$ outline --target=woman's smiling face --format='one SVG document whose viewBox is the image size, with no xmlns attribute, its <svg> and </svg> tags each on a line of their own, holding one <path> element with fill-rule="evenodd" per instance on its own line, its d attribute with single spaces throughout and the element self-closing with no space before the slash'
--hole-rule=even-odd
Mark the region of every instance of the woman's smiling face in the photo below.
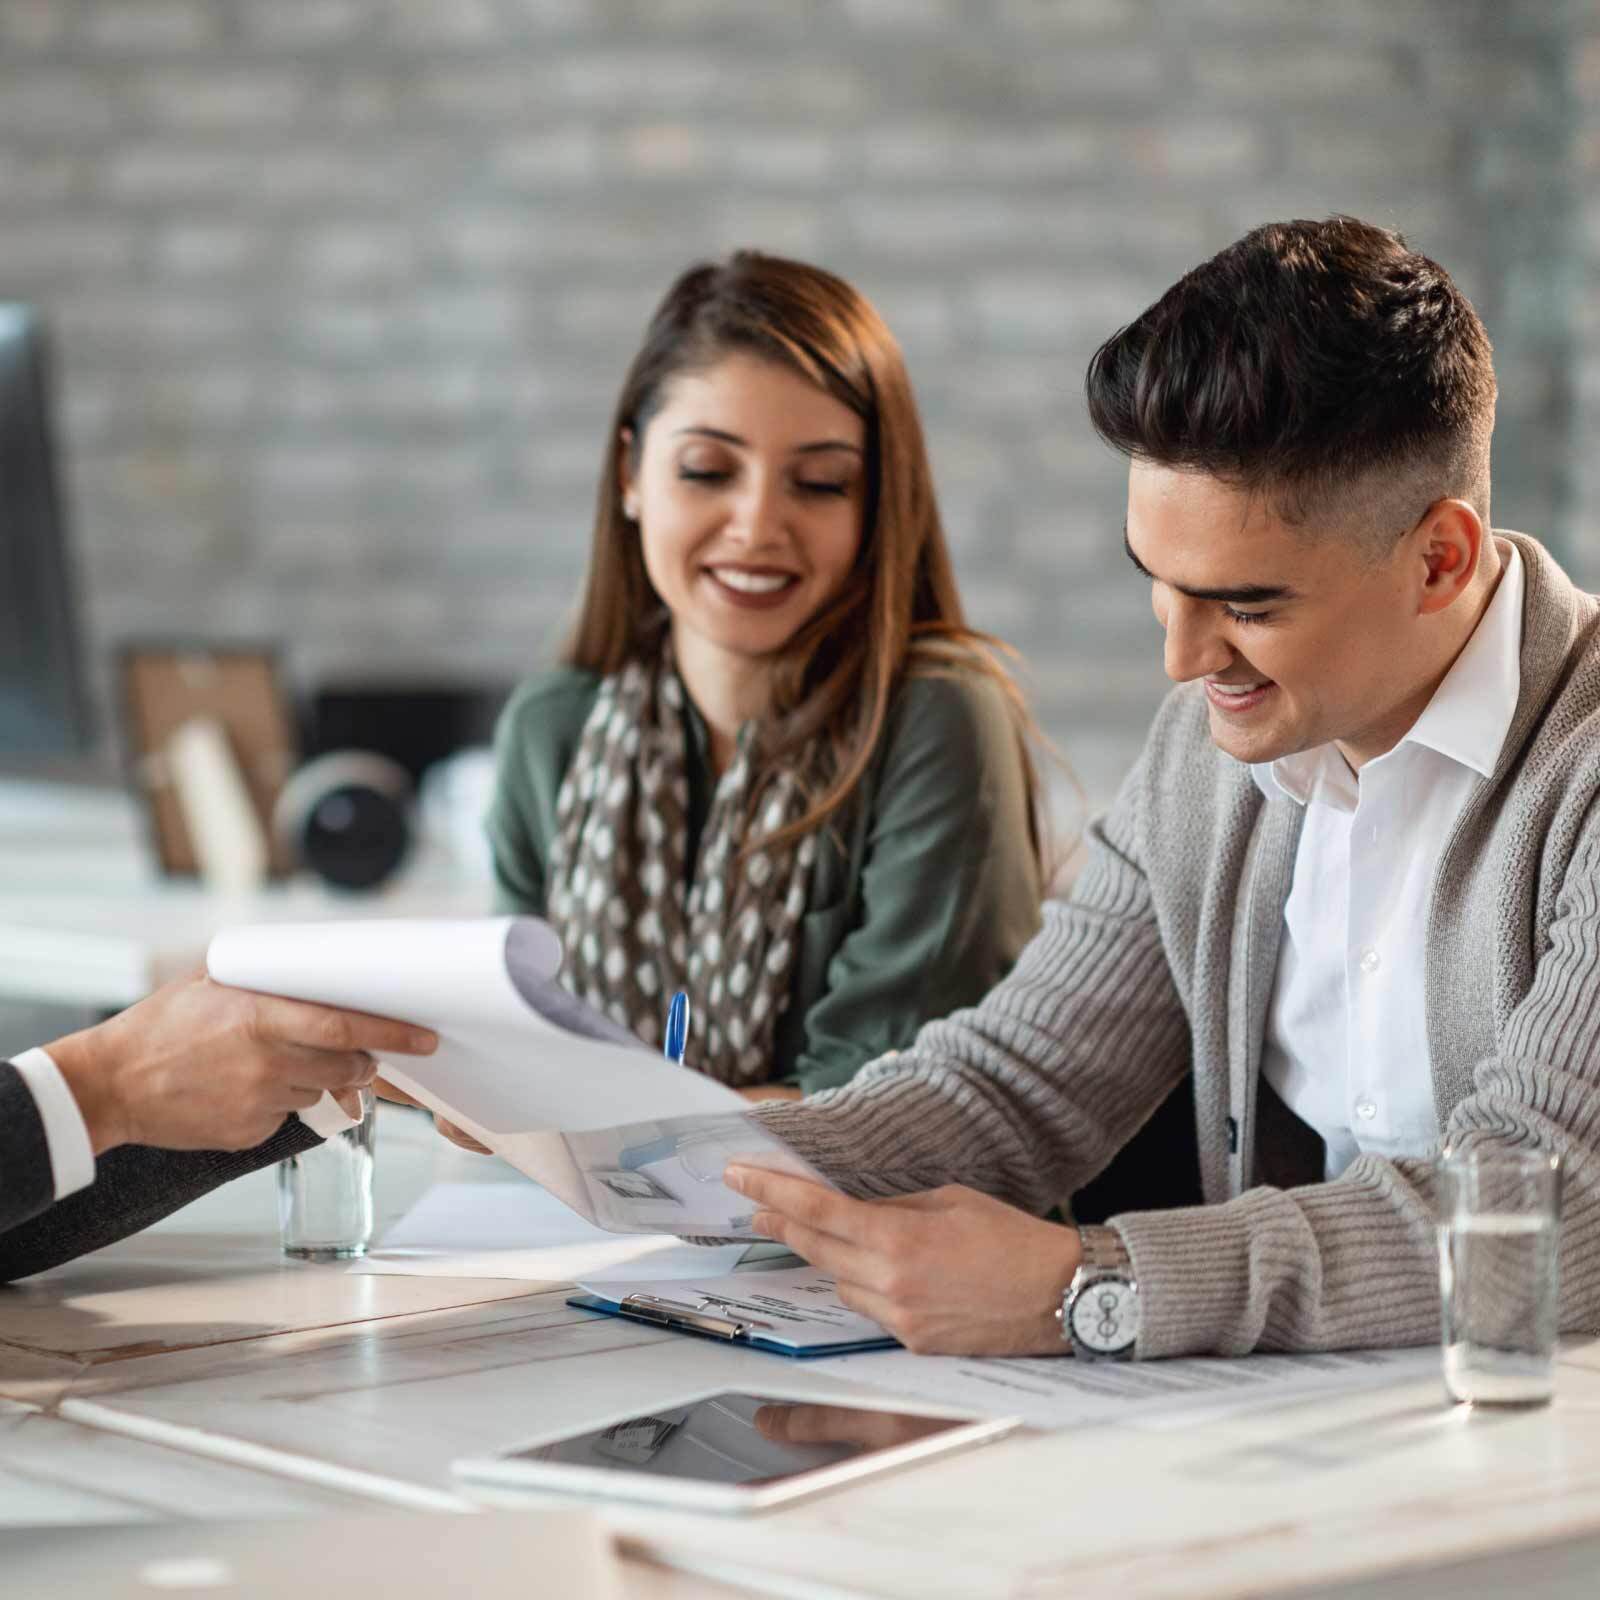
<svg viewBox="0 0 1600 1600">
<path fill-rule="evenodd" d="M 741 351 L 671 379 L 635 450 L 623 449 L 623 499 L 626 512 L 639 526 L 644 564 L 653 585 L 671 613 L 678 643 L 747 658 L 769 656 L 780 649 L 844 587 L 860 549 L 865 495 L 865 424 L 850 408 L 783 365 Z"/>
</svg>

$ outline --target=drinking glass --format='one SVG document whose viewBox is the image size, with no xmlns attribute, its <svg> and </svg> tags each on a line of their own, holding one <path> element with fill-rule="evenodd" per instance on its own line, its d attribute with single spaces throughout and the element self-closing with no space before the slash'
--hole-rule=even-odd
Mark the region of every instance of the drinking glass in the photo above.
<svg viewBox="0 0 1600 1600">
<path fill-rule="evenodd" d="M 1439 1245 L 1442 1305 L 1443 1368 L 1446 1387 L 1453 1401 L 1479 1406 L 1543 1404 L 1551 1399 L 1558 1320 L 1558 1259 L 1562 1169 L 1559 1157 L 1540 1150 L 1477 1146 L 1444 1153 L 1440 1163 Z"/>
<path fill-rule="evenodd" d="M 362 1116 L 352 1126 L 278 1165 L 279 1230 L 284 1254 L 298 1259 L 319 1260 L 351 1259 L 365 1254 L 373 1229 L 373 1172 L 376 1098 L 370 1087 L 359 1090 Z"/>
</svg>

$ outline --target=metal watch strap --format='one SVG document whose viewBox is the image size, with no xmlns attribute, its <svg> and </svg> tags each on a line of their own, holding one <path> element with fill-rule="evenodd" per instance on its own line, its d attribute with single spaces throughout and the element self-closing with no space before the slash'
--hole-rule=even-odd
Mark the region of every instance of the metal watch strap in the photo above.
<svg viewBox="0 0 1600 1600">
<path fill-rule="evenodd" d="M 1132 1261 L 1122 1236 L 1116 1229 L 1101 1225 L 1083 1225 L 1078 1228 L 1082 1257 L 1082 1266 L 1094 1270 L 1110 1270 L 1131 1274 Z"/>
</svg>

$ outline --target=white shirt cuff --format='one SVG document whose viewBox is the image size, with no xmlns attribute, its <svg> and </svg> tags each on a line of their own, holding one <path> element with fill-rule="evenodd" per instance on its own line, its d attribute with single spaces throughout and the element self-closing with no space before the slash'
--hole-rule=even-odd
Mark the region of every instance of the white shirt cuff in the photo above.
<svg viewBox="0 0 1600 1600">
<path fill-rule="evenodd" d="M 43 1049 L 32 1049 L 11 1060 L 33 1097 L 42 1121 L 57 1200 L 90 1186 L 95 1178 L 95 1159 L 88 1128 L 71 1090 L 55 1062 Z"/>
<path fill-rule="evenodd" d="M 314 1106 L 295 1112 L 301 1122 L 320 1137 L 326 1139 L 355 1126 L 359 1120 L 348 1115 L 330 1093 L 324 1091 L 319 1101 Z"/>
</svg>

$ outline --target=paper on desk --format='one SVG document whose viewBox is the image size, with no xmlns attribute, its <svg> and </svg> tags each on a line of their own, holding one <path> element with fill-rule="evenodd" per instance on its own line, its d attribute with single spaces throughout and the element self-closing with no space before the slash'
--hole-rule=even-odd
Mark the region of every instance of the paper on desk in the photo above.
<svg viewBox="0 0 1600 1600">
<path fill-rule="evenodd" d="M 1067 1355 L 1039 1358 L 977 1358 L 916 1355 L 900 1350 L 845 1356 L 830 1362 L 828 1372 L 897 1393 L 994 1416 L 1017 1417 L 1044 1429 L 1108 1422 L 1134 1422 L 1153 1426 L 1335 1392 L 1409 1380 L 1437 1371 L 1437 1349 L 1348 1351 L 1302 1355 L 1264 1354 L 1233 1358 L 1187 1358 L 1146 1362 L 1084 1362 Z"/>
<path fill-rule="evenodd" d="M 441 1042 L 432 1057 L 383 1056 L 381 1070 L 391 1082 L 483 1143 L 588 1220 L 611 1232 L 750 1237 L 751 1205 L 721 1183 L 722 1170 L 732 1156 L 825 1182 L 801 1157 L 749 1115 L 749 1105 L 733 1090 L 703 1075 L 667 1062 L 619 1025 L 576 1000 L 559 985 L 560 941 L 539 919 L 504 917 L 460 920 L 412 919 L 238 928 L 219 933 L 208 951 L 208 972 L 221 983 L 403 1019 L 435 1030 Z"/>
<path fill-rule="evenodd" d="M 648 1274 L 665 1279 L 697 1274 L 730 1272 L 747 1248 L 744 1244 L 710 1247 L 688 1244 L 674 1236 L 620 1235 L 594 1227 L 533 1182 L 521 1181 L 434 1184 L 366 1257 L 349 1268 L 353 1274 L 508 1278 L 569 1284 L 584 1276 L 594 1282 L 612 1274 Z"/>
</svg>

